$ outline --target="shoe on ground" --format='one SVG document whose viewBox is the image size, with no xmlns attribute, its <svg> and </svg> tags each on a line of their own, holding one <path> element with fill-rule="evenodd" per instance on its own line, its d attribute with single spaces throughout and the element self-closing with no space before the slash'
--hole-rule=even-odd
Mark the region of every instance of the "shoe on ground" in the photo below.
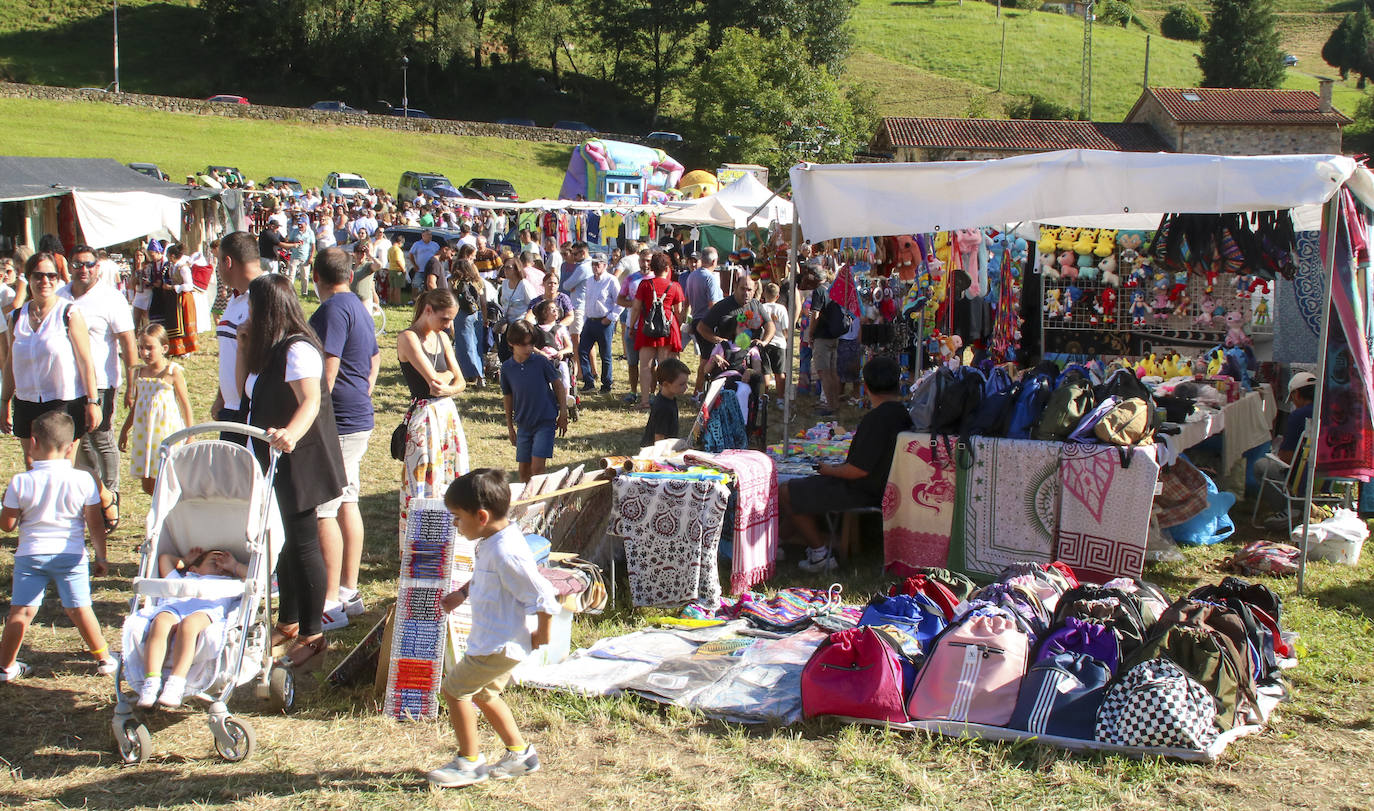
<svg viewBox="0 0 1374 811">
<path fill-rule="evenodd" d="M 366 608 L 360 594 L 355 590 L 349 590 L 341 589 L 340 595 L 343 609 L 346 616 L 351 617 L 358 616 L 366 612 Z"/>
<path fill-rule="evenodd" d="M 162 682 L 161 678 L 155 677 L 149 677 L 145 679 L 136 703 L 137 707 L 145 709 L 153 707 L 157 700 L 162 688 Z"/>
<path fill-rule="evenodd" d="M 453 788 L 467 786 L 486 781 L 489 777 L 489 773 L 484 756 L 480 755 L 475 761 L 468 761 L 460 756 L 455 758 L 444 766 L 429 772 L 426 776 L 431 786 L 438 788 Z"/>
<path fill-rule="evenodd" d="M 349 618 L 343 604 L 339 602 L 335 602 L 326 604 L 322 617 L 322 630 L 327 631 L 333 630 L 345 627 L 349 625 Z"/>
<path fill-rule="evenodd" d="M 525 775 L 538 771 L 540 767 L 538 755 L 533 745 L 527 745 L 523 752 L 516 752 L 506 751 L 498 762 L 490 767 L 488 771 L 489 776 L 494 779 L 508 779 Z"/>
<path fill-rule="evenodd" d="M 1287 513 L 1283 511 L 1275 511 L 1266 516 L 1262 519 L 1262 523 L 1267 527 L 1272 528 L 1282 528 L 1286 529 L 1289 525 L 1289 517 Z"/>
<path fill-rule="evenodd" d="M 835 571 L 838 567 L 838 563 L 829 549 L 825 548 L 822 554 L 818 556 L 809 551 L 805 559 L 798 562 L 798 568 L 805 572 L 824 572 Z"/>
<path fill-rule="evenodd" d="M 182 706 L 186 688 L 186 678 L 175 676 L 169 676 L 166 680 L 157 701 L 159 705 L 170 708 L 176 708 Z"/>
<path fill-rule="evenodd" d="M 8 669 L 0 670 L 0 682 L 10 682 L 20 680 L 32 674 L 32 667 L 24 662 L 16 660 Z"/>
<path fill-rule="evenodd" d="M 113 656 L 107 656 L 98 662 L 97 667 L 97 671 L 100 675 L 107 676 L 112 676 L 118 668 L 118 662 Z"/>
<path fill-rule="evenodd" d="M 611 386 L 603 386 L 599 389 L 600 393 L 605 394 L 611 394 L 612 390 Z"/>
<path fill-rule="evenodd" d="M 595 381 L 588 380 L 581 385 L 580 390 L 583 392 L 590 392 L 594 391 L 595 387 Z"/>
</svg>

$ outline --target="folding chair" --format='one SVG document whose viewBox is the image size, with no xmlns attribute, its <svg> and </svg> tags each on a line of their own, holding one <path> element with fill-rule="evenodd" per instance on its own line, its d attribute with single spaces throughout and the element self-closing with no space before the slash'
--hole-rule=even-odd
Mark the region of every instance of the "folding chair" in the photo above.
<svg viewBox="0 0 1374 811">
<path fill-rule="evenodd" d="M 1281 467 L 1267 472 L 1261 481 L 1252 513 L 1252 526 L 1262 527 L 1258 520 L 1258 513 L 1267 488 L 1272 487 L 1284 502 L 1290 537 L 1295 527 L 1302 524 L 1301 508 L 1305 501 L 1305 478 L 1310 450 L 1308 434 L 1305 430 L 1300 437 L 1297 448 L 1290 463 L 1285 463 L 1273 452 L 1265 456 Z M 1346 478 L 1317 478 L 1313 490 L 1312 505 L 1346 506 L 1352 508 L 1357 492 L 1355 480 Z"/>
</svg>

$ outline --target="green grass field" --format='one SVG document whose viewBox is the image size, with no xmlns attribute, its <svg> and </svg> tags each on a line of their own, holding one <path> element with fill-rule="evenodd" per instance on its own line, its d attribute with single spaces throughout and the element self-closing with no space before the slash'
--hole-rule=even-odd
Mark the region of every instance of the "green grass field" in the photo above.
<svg viewBox="0 0 1374 811">
<path fill-rule="evenodd" d="M 436 795 L 425 787 L 422 773 L 452 757 L 452 734 L 446 722 L 398 723 L 380 718 L 371 688 L 337 689 L 320 684 L 322 670 L 300 682 L 299 708 L 292 716 L 271 715 L 246 692 L 231 707 L 249 719 L 257 731 L 258 753 L 241 764 L 225 764 L 215 756 L 199 709 L 152 714 L 154 756 L 141 767 L 121 767 L 110 750 L 111 683 L 94 675 L 75 632 L 51 599 L 40 612 L 21 656 L 37 668 L 32 679 L 0 687 L 4 710 L 0 715 L 0 805 L 30 808 L 308 809 L 537 808 L 793 808 L 1354 809 L 1367 807 L 1374 790 L 1374 661 L 1374 555 L 1355 568 L 1314 564 L 1305 597 L 1294 596 L 1292 580 L 1265 579 L 1284 596 L 1284 625 L 1300 634 L 1293 700 L 1280 708 L 1268 732 L 1236 743 L 1216 767 L 1072 755 L 1032 744 L 1011 746 L 882 731 L 820 719 L 785 728 L 736 726 L 630 697 L 588 698 L 516 688 L 509 695 L 517 720 L 540 750 L 545 771 L 529 778 Z M 385 439 L 406 405 L 394 351 L 394 331 L 408 319 L 402 308 L 390 308 L 391 335 L 383 339 L 383 363 L 376 396 L 377 428 L 362 468 L 361 507 L 367 532 L 361 584 L 369 612 L 333 638 L 326 668 L 339 660 L 385 612 L 396 591 L 398 465 L 387 456 Z M 125 477 L 123 525 L 110 540 L 111 574 L 92 583 L 96 610 L 109 641 L 117 643 L 149 500 Z M 644 415 L 597 394 L 556 447 L 555 465 L 577 464 L 635 448 Z M 513 450 L 505 439 L 498 392 L 490 388 L 457 397 L 474 465 L 513 466 Z M 884 586 L 877 545 L 870 542 L 859 556 L 828 577 L 807 575 L 785 561 L 767 588 L 842 582 L 850 598 L 860 602 Z M 1254 532 L 1243 526 L 1235 538 L 1215 547 L 1186 550 L 1184 562 L 1147 567 L 1146 576 L 1176 595 L 1220 576 L 1217 563 Z M 216 388 L 213 346 L 185 360 L 194 412 L 203 419 Z M 574 626 L 575 645 L 639 626 L 640 615 L 622 603 L 600 617 L 581 617 Z M 22 465 L 17 441 L 0 440 L 0 478 Z M 0 583 L 9 583 L 14 537 L 0 536 Z M 851 425 L 860 414 L 845 406 L 839 420 Z M 626 391 L 619 364 L 616 395 Z M 488 754 L 497 745 L 483 726 Z"/>
<path fill-rule="evenodd" d="M 108 157 L 122 162 L 145 161 L 157 163 L 175 182 L 208 165 L 234 165 L 257 181 L 272 175 L 294 176 L 307 186 L 320 186 L 329 171 L 353 171 L 394 193 L 401 173 L 408 170 L 439 171 L 458 184 L 472 177 L 498 177 L 510 180 L 524 199 L 557 195 L 570 153 L 568 145 L 490 138 L 407 133 L 377 128 L 267 121 L 173 113 L 102 103 L 0 98 L 0 121 L 10 122 L 0 143 L 0 153 L 25 156 Z"/>
</svg>

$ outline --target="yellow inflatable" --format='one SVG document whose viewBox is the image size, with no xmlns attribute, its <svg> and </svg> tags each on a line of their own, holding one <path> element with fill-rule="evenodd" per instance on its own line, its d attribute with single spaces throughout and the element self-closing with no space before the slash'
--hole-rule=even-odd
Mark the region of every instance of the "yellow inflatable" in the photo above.
<svg viewBox="0 0 1374 811">
<path fill-rule="evenodd" d="M 684 198 L 695 199 L 712 195 L 719 191 L 719 183 L 717 177 L 711 172 L 704 170 L 693 170 L 685 174 L 679 182 L 678 187 Z"/>
</svg>

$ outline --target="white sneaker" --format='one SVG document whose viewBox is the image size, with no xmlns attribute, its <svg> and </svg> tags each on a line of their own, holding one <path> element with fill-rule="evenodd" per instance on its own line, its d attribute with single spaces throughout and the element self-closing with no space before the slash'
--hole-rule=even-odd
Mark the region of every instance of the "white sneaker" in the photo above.
<svg viewBox="0 0 1374 811">
<path fill-rule="evenodd" d="M 349 619 L 342 603 L 338 602 L 326 603 L 322 619 L 322 630 L 327 631 L 333 630 L 345 627 L 349 625 Z"/>
<path fill-rule="evenodd" d="M 136 704 L 140 708 L 150 708 L 156 703 L 162 688 L 162 680 L 158 677 L 150 676 L 145 679 Z"/>
<path fill-rule="evenodd" d="M 161 693 L 158 697 L 157 703 L 163 706 L 171 708 L 180 707 L 184 698 L 186 687 L 186 681 L 184 677 L 170 676 L 165 681 Z"/>
<path fill-rule="evenodd" d="M 450 788 L 466 786 L 485 781 L 489 778 L 489 774 L 484 755 L 480 755 L 475 761 L 468 761 L 460 756 L 455 758 L 444 766 L 427 773 L 427 779 L 432 786 L 438 788 Z"/>
<path fill-rule="evenodd" d="M 350 617 L 357 616 L 365 613 L 366 609 L 360 594 L 358 591 L 340 587 L 340 596 L 345 614 Z"/>
<path fill-rule="evenodd" d="M 500 760 L 489 768 L 489 776 L 495 779 L 507 779 L 532 773 L 539 770 L 540 764 L 536 750 L 532 744 L 528 744 L 523 752 L 517 752 L 505 751 Z"/>
<path fill-rule="evenodd" d="M 112 676 L 118 668 L 118 661 L 112 656 L 109 656 L 99 661 L 97 667 L 97 672 L 102 675 L 107 676 Z"/>
<path fill-rule="evenodd" d="M 798 562 L 798 568 L 805 572 L 824 572 L 833 571 L 838 568 L 838 563 L 829 549 L 825 548 L 822 555 L 818 557 L 809 550 L 806 557 L 807 558 Z"/>
<path fill-rule="evenodd" d="M 0 670 L 0 682 L 10 682 L 19 680 L 29 676 L 32 672 L 31 666 L 21 661 L 16 660 L 12 666 L 8 669 Z"/>
</svg>

